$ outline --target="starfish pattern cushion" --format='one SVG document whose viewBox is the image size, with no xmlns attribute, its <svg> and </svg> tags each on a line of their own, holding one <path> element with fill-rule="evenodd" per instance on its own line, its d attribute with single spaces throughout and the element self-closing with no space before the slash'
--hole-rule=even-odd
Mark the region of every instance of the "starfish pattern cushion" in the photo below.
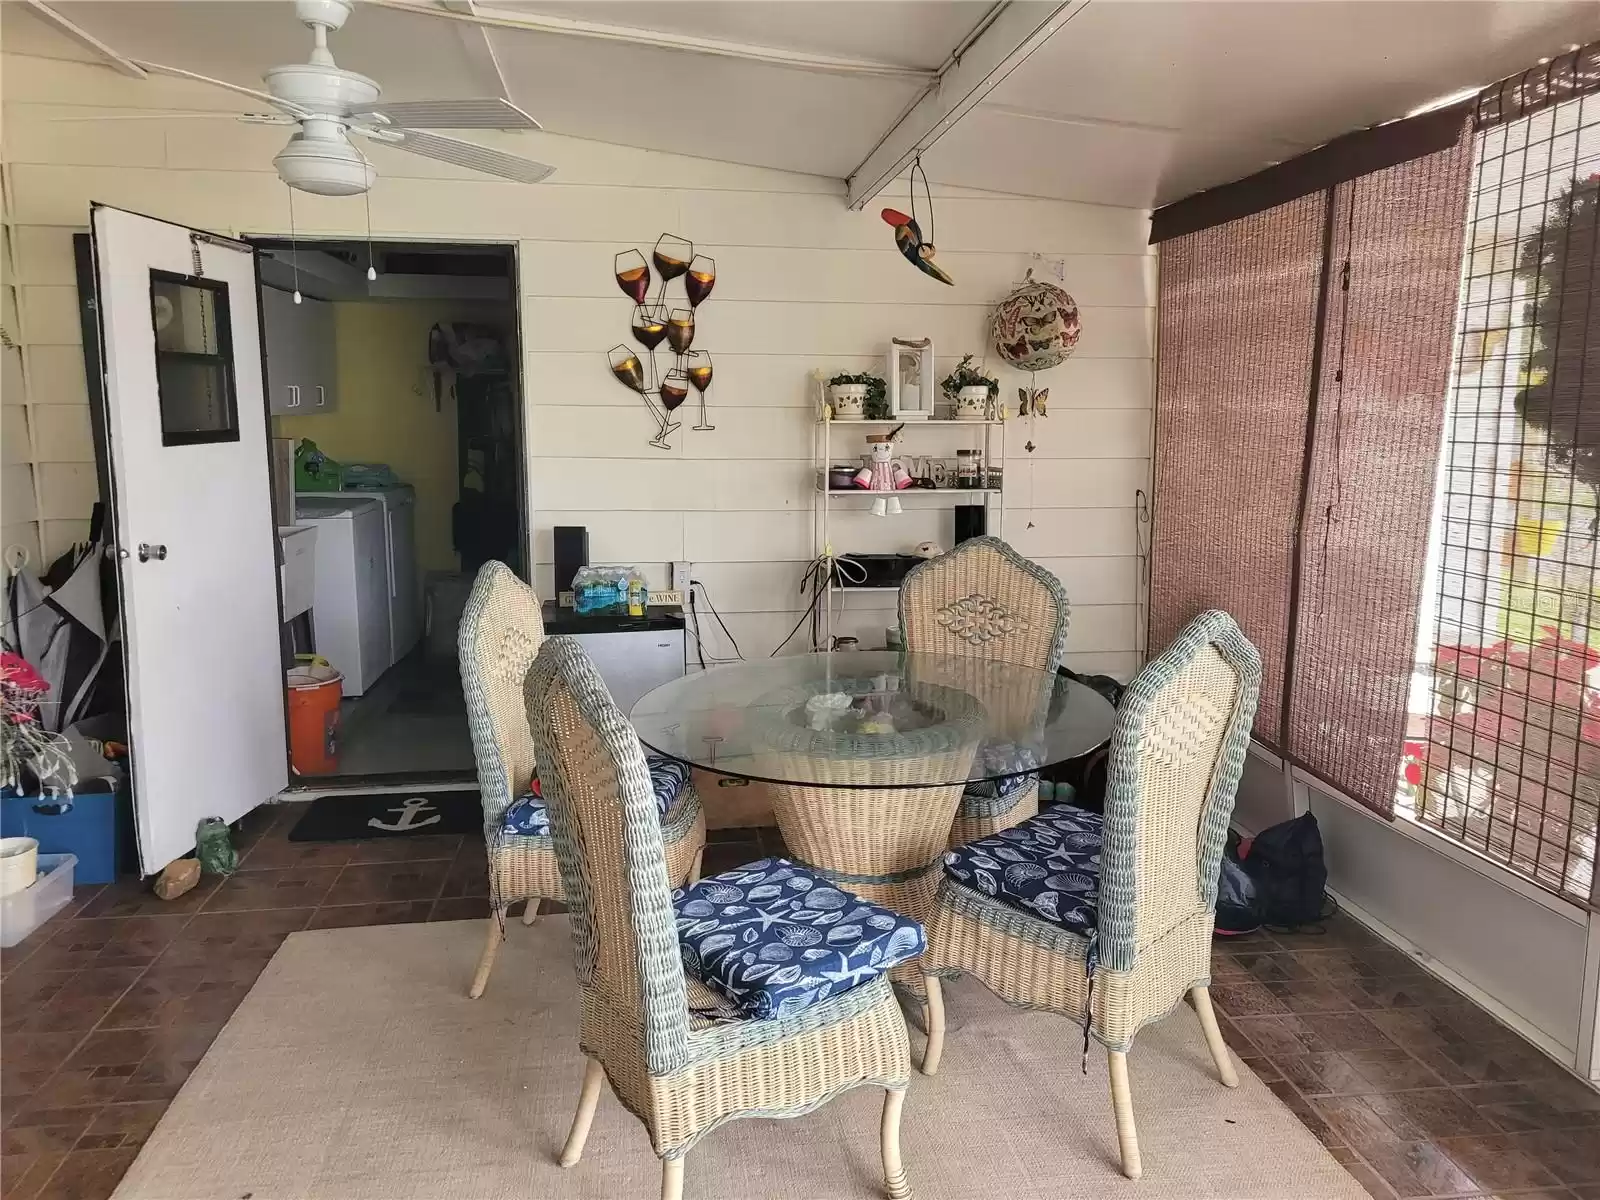
<svg viewBox="0 0 1600 1200">
<path fill-rule="evenodd" d="M 859 986 L 922 953 L 926 936 L 920 923 L 884 907 L 866 902 L 808 869 L 781 858 L 768 858 L 707 878 L 674 893 L 673 899 L 681 953 L 686 972 L 731 1002 L 745 1018 L 790 1017 L 811 1005 Z"/>
<path fill-rule="evenodd" d="M 1086 937 L 1096 930 L 1103 829 L 1102 816 L 1059 804 L 993 836 L 969 842 L 944 855 L 947 876 L 1006 905 Z"/>
<path fill-rule="evenodd" d="M 690 767 L 680 761 L 651 755 L 647 759 L 659 814 L 665 816 L 675 803 L 690 779 Z M 551 833 L 548 811 L 542 798 L 535 792 L 529 791 L 507 810 L 503 819 L 503 828 L 506 832 L 526 836 L 549 837 Z"/>
</svg>

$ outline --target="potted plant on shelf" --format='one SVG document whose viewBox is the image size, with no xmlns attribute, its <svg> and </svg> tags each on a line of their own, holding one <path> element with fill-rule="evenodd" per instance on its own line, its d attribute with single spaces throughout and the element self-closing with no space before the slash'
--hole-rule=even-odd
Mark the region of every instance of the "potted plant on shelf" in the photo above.
<svg viewBox="0 0 1600 1200">
<path fill-rule="evenodd" d="M 954 417 L 959 420 L 989 420 L 998 396 L 999 384 L 996 378 L 981 368 L 973 366 L 973 354 L 966 354 L 956 367 L 941 383 L 941 390 L 954 406 Z"/>
<path fill-rule="evenodd" d="M 834 420 L 888 419 L 887 383 L 880 376 L 869 373 L 837 373 L 827 379 L 828 394 Z"/>
</svg>

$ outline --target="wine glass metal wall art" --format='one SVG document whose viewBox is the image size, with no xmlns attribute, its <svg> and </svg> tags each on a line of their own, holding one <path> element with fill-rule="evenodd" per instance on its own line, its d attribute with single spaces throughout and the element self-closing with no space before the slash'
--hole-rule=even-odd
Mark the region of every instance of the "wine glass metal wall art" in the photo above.
<svg viewBox="0 0 1600 1200">
<path fill-rule="evenodd" d="M 686 355 L 689 365 L 686 372 L 690 382 L 699 393 L 700 416 L 698 422 L 691 429 L 705 431 L 714 430 L 715 426 L 708 423 L 705 408 L 705 393 L 711 384 L 713 376 L 713 363 L 709 352 L 697 350 Z"/>
<path fill-rule="evenodd" d="M 710 353 L 695 348 L 699 306 L 710 296 L 716 281 L 716 262 L 708 255 L 697 255 L 692 242 L 673 234 L 662 234 L 648 255 L 634 248 L 616 254 L 613 274 L 620 289 L 633 301 L 630 329 L 639 350 L 628 344 L 618 344 L 607 353 L 611 373 L 627 388 L 640 394 L 659 426 L 649 444 L 659 449 L 672 449 L 667 436 L 682 427 L 670 415 L 687 400 L 691 386 L 699 395 L 699 421 L 691 428 L 708 432 L 716 427 L 707 420 L 706 397 L 713 375 Z M 667 300 L 668 284 L 681 278 L 686 307 L 673 307 Z M 656 349 L 665 341 L 672 354 L 671 368 L 663 372 L 657 365 Z M 651 282 L 658 283 L 652 299 Z"/>
</svg>

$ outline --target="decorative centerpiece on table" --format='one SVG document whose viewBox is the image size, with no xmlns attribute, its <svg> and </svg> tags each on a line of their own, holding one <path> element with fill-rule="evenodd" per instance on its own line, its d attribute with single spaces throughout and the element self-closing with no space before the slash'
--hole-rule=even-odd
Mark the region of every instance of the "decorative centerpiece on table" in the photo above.
<svg viewBox="0 0 1600 1200">
<path fill-rule="evenodd" d="M 993 375 L 973 364 L 974 355 L 967 353 L 953 371 L 941 381 L 941 390 L 954 407 L 953 416 L 959 420 L 995 420 L 1000 416 L 998 405 L 999 383 Z"/>
</svg>

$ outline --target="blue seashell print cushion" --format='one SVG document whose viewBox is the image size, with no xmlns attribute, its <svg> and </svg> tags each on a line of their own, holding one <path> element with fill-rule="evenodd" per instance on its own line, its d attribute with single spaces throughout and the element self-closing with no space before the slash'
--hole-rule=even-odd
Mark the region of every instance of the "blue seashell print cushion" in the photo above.
<svg viewBox="0 0 1600 1200">
<path fill-rule="evenodd" d="M 684 970 L 733 1003 L 745 1017 L 760 1019 L 792 1016 L 812 1004 L 850 990 L 923 953 L 925 933 L 920 923 L 844 891 L 819 875 L 782 858 L 768 858 L 710 877 L 675 892 L 673 899 Z"/>
<path fill-rule="evenodd" d="M 690 779 L 690 767 L 679 761 L 658 756 L 647 756 L 658 812 L 663 817 L 675 803 Z M 530 791 L 505 811 L 502 828 L 506 832 L 520 835 L 548 837 L 551 833 L 548 812 L 542 797 Z"/>
<path fill-rule="evenodd" d="M 1103 829 L 1103 817 L 1060 804 L 995 835 L 968 843 L 945 854 L 945 872 L 951 878 L 1004 904 L 1086 937 L 1096 930 Z"/>
<path fill-rule="evenodd" d="M 969 783 L 964 792 L 964 797 L 979 801 L 992 801 L 1016 795 L 1038 781 L 1039 754 L 1028 747 L 1007 741 L 985 741 L 979 748 L 977 755 L 978 765 L 988 771 L 1023 771 L 1027 773 L 1010 775 L 998 780 L 985 780 Z"/>
</svg>

